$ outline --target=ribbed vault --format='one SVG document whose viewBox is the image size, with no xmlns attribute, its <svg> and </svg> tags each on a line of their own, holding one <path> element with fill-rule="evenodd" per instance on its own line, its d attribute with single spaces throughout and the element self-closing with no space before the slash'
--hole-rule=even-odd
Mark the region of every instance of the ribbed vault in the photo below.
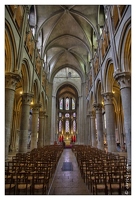
<svg viewBox="0 0 136 200">
<path fill-rule="evenodd" d="M 37 41 L 37 47 L 39 48 L 41 56 L 43 59 L 45 64 L 46 72 L 52 76 L 52 73 L 62 66 L 68 65 L 73 66 L 74 69 L 80 69 L 81 73 L 85 75 L 89 70 L 89 63 L 93 56 L 93 52 L 97 47 L 97 40 L 99 37 L 100 28 L 104 25 L 105 16 L 104 18 L 104 10 L 103 6 L 97 5 L 37 5 L 35 6 L 31 6 L 30 13 L 29 22 L 31 27 L 35 28 L 35 32 Z"/>
</svg>

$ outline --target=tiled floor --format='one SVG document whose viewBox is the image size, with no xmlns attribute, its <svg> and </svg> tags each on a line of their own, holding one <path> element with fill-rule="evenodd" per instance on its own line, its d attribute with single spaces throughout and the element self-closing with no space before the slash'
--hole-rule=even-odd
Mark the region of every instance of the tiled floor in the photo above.
<svg viewBox="0 0 136 200">
<path fill-rule="evenodd" d="M 76 158 L 71 149 L 64 149 L 55 172 L 54 177 L 52 180 L 52 182 L 49 191 L 48 195 L 89 195 L 90 193 L 86 185 L 81 177 Z M 63 162 L 72 162 L 73 167 L 73 171 L 62 171 Z"/>
</svg>

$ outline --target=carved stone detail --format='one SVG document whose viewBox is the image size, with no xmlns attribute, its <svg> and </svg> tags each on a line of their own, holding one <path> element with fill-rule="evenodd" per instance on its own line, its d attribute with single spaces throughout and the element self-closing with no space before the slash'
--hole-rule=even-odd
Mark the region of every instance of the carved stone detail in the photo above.
<svg viewBox="0 0 136 200">
<path fill-rule="evenodd" d="M 113 97 L 113 93 L 109 92 L 107 92 L 103 94 L 102 95 L 104 99 L 104 103 L 105 105 L 112 104 L 114 103 L 112 101 Z"/>
<path fill-rule="evenodd" d="M 5 88 L 9 88 L 10 89 L 15 90 L 16 86 L 16 85 L 19 81 L 21 78 L 19 74 L 12 73 L 10 72 L 11 73 L 6 73 L 5 80 Z"/>
<path fill-rule="evenodd" d="M 22 103 L 24 104 L 28 104 L 29 106 L 33 97 L 33 94 L 31 93 L 24 93 L 22 96 Z"/>
<path fill-rule="evenodd" d="M 32 106 L 33 112 L 39 112 L 39 108 L 41 107 L 41 103 L 36 103 Z"/>
<path fill-rule="evenodd" d="M 131 87 L 131 76 L 130 72 L 117 72 L 116 74 L 115 72 L 114 78 L 117 80 L 120 87 L 120 89 L 126 88 L 127 87 Z"/>
<path fill-rule="evenodd" d="M 94 107 L 96 111 L 101 111 L 102 109 L 102 104 L 98 103 L 94 103 L 93 106 Z"/>
</svg>

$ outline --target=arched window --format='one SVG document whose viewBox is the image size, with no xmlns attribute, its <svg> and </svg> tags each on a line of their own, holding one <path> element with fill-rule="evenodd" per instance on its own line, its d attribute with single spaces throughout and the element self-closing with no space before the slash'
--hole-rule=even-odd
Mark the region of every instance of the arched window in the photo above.
<svg viewBox="0 0 136 200">
<path fill-rule="evenodd" d="M 32 5 L 30 9 L 29 18 L 29 22 L 32 32 L 33 35 L 35 35 L 35 30 L 36 20 L 34 19 L 36 19 L 34 6 Z"/>
<path fill-rule="evenodd" d="M 75 102 L 73 98 L 72 100 L 72 110 L 76 109 L 75 108 Z"/>
<path fill-rule="evenodd" d="M 62 132 L 62 121 L 60 119 L 59 124 L 59 132 Z"/>
<path fill-rule="evenodd" d="M 58 104 L 58 106 L 57 127 L 58 139 L 63 133 L 64 140 L 67 140 L 67 142 L 70 142 L 71 138 L 72 135 L 77 133 L 77 122 L 76 105 L 76 98 L 73 96 L 69 94 L 65 95 L 61 94 L 63 95 L 58 97 L 60 98 L 57 100 Z"/>
<path fill-rule="evenodd" d="M 66 120 L 65 124 L 65 128 L 66 132 L 69 132 L 69 120 Z"/>
<path fill-rule="evenodd" d="M 104 124 L 106 130 L 106 114 L 104 112 Z"/>
<path fill-rule="evenodd" d="M 60 105 L 59 106 L 60 110 L 63 110 L 63 99 L 60 100 Z"/>
<path fill-rule="evenodd" d="M 97 130 L 97 120 L 95 118 L 95 122 L 96 132 Z"/>
<path fill-rule="evenodd" d="M 62 117 L 62 113 L 59 113 L 59 117 Z"/>
<path fill-rule="evenodd" d="M 66 98 L 66 102 L 65 107 L 66 110 L 69 110 L 69 98 Z"/>
<path fill-rule="evenodd" d="M 73 124 L 73 132 L 76 132 L 76 121 L 74 119 Z"/>
</svg>

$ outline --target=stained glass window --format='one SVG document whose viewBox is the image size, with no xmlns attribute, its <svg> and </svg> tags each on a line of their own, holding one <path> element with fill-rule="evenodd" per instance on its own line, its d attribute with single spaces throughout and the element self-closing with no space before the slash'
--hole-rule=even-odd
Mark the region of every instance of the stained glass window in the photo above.
<svg viewBox="0 0 136 200">
<path fill-rule="evenodd" d="M 63 131 L 62 130 L 62 121 L 60 119 L 59 124 L 59 132 Z"/>
<path fill-rule="evenodd" d="M 64 109 L 63 108 L 63 99 L 61 99 L 60 102 L 60 110 Z"/>
<path fill-rule="evenodd" d="M 71 114 L 67 113 L 66 112 L 65 117 L 69 118 L 71 116 L 69 115 Z"/>
<path fill-rule="evenodd" d="M 72 100 L 72 110 L 76 109 L 75 108 L 75 102 L 73 98 Z"/>
<path fill-rule="evenodd" d="M 97 120 L 95 118 L 95 123 L 96 129 L 97 131 Z"/>
<path fill-rule="evenodd" d="M 72 134 L 76 134 L 77 128 L 77 121 L 76 117 L 77 119 L 76 106 L 76 102 L 75 98 L 71 96 L 68 96 L 62 97 L 62 95 L 59 99 L 59 104 L 58 121 L 58 128 L 57 132 L 60 134 L 64 133 L 63 134 L 64 138 L 71 137 L 69 134 L 71 133 Z"/>
<path fill-rule="evenodd" d="M 105 130 L 106 128 L 106 116 L 104 112 L 104 120 Z"/>
<path fill-rule="evenodd" d="M 76 121 L 74 119 L 73 124 L 73 132 L 76 132 Z"/>
<path fill-rule="evenodd" d="M 69 98 L 66 98 L 66 110 L 69 110 Z"/>
<path fill-rule="evenodd" d="M 59 113 L 59 117 L 62 117 L 62 113 Z"/>
<path fill-rule="evenodd" d="M 69 120 L 66 120 L 65 124 L 65 128 L 66 132 L 69 132 Z"/>
</svg>

